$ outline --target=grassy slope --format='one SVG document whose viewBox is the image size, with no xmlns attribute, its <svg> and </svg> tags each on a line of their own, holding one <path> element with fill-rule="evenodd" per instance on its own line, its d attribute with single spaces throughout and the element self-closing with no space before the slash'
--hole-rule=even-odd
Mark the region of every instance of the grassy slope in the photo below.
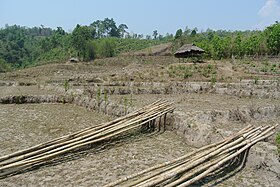
<svg viewBox="0 0 280 187">
<path fill-rule="evenodd" d="M 127 52 L 132 52 L 140 50 L 154 46 L 160 44 L 168 42 L 169 41 L 161 40 L 155 40 L 137 39 L 131 39 L 125 38 L 127 39 L 114 38 L 113 40 L 115 41 L 116 45 L 115 51 L 117 55 L 118 54 L 119 54 Z"/>
</svg>

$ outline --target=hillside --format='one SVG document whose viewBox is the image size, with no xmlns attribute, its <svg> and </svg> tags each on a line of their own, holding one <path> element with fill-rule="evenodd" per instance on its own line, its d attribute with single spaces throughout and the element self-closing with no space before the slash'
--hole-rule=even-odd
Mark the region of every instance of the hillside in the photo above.
<svg viewBox="0 0 280 187">
<path fill-rule="evenodd" d="M 279 158 L 280 152 L 280 66 L 279 49 L 280 39 L 280 26 L 278 22 L 261 31 L 217 31 L 209 30 L 201 32 L 179 29 L 174 36 L 169 34 L 164 36 L 154 32 L 147 36 L 127 32 L 127 26 L 123 24 L 117 25 L 113 19 L 106 18 L 84 26 L 78 24 L 72 32 L 68 33 L 61 28 L 53 29 L 41 27 L 28 28 L 19 26 L 9 26 L 0 30 L 0 182 L 0 186 L 79 186 L 103 186 L 121 179 L 125 180 L 135 173 L 144 173 L 151 168 L 152 173 L 149 177 L 159 179 L 158 185 L 165 186 L 178 179 L 185 183 L 184 176 L 190 176 L 192 181 L 197 175 L 204 176 L 193 185 L 200 186 L 279 186 L 280 166 Z M 183 61 L 174 57 L 174 51 L 185 43 L 193 43 L 205 50 L 201 61 L 189 57 Z M 157 170 L 158 164 L 160 168 L 167 167 L 166 171 L 171 170 L 163 181 L 161 177 L 165 171 Z M 210 174 L 206 168 L 216 166 Z M 230 160 L 221 163 L 225 156 Z M 194 155 L 190 161 L 186 155 Z M 188 168 L 192 163 L 195 168 Z M 198 165 L 201 170 L 195 170 Z M 72 57 L 77 60 L 69 61 Z M 179 160 L 183 157 L 188 160 Z M 218 160 L 211 161 L 213 157 Z"/>
<path fill-rule="evenodd" d="M 234 59 L 259 58 L 267 58 L 271 57 L 276 58 L 280 51 L 279 45 L 280 41 L 280 24 L 276 23 L 268 27 L 262 31 L 228 31 L 220 30 L 216 31 L 209 29 L 200 33 L 195 31 L 189 32 L 178 29 L 175 35 L 167 34 L 164 36 L 155 32 L 155 36 L 147 35 L 144 40 L 144 35 L 128 33 L 125 26 L 121 24 L 117 26 L 113 19 L 106 18 L 105 20 L 98 20 L 87 26 L 82 26 L 78 24 L 71 33 L 65 32 L 61 27 L 57 27 L 57 29 L 43 28 L 38 27 L 28 28 L 16 25 L 0 29 L 0 72 L 4 72 L 15 69 L 51 63 L 66 62 L 72 57 L 78 58 L 81 61 L 89 62 L 98 59 L 113 57 L 120 55 L 134 55 L 138 56 L 155 55 L 171 55 L 178 48 L 187 43 L 193 43 L 205 50 L 204 59 L 209 60 Z M 103 27 L 105 23 L 110 23 L 107 29 L 100 31 Z"/>
</svg>

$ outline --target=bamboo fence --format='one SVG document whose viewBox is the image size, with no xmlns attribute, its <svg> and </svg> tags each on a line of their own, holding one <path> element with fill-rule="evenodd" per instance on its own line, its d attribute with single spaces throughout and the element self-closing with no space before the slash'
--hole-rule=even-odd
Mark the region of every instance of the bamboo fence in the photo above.
<svg viewBox="0 0 280 187">
<path fill-rule="evenodd" d="M 173 112 L 174 108 L 172 104 L 164 100 L 159 100 L 155 102 L 129 114 L 125 116 L 116 119 L 110 122 L 105 123 L 98 126 L 88 128 L 62 137 L 43 143 L 37 145 L 30 148 L 15 152 L 11 154 L 0 157 L 0 178 L 4 178 L 6 177 L 41 164 L 43 164 L 59 156 L 64 155 L 70 152 L 79 150 L 89 145 L 93 145 L 99 143 L 105 143 L 110 140 L 119 136 L 138 129 L 145 128 L 154 128 L 157 119 L 159 127 L 163 116 L 163 126 L 165 127 L 167 113 Z"/>
<path fill-rule="evenodd" d="M 180 157 L 174 160 L 159 164 L 134 174 L 130 175 L 106 185 L 105 187 L 119 186 L 128 187 L 133 186 L 137 187 L 139 186 L 143 187 L 160 186 L 173 187 L 177 186 L 181 187 L 188 186 L 220 170 L 224 170 L 228 163 L 233 162 L 237 158 L 243 157 L 243 163 L 246 159 L 243 153 L 248 153 L 250 147 L 272 135 L 276 126 L 255 127 L 247 126 L 239 132 L 217 143 L 208 145 L 186 155 Z"/>
</svg>

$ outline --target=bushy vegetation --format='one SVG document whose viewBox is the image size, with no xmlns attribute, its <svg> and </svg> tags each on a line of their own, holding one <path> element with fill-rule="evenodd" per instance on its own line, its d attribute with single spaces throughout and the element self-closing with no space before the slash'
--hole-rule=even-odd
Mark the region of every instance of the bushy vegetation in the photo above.
<svg viewBox="0 0 280 187">
<path fill-rule="evenodd" d="M 180 65 L 170 65 L 168 68 L 168 73 L 170 77 L 174 78 L 176 77 L 186 79 L 191 77 L 194 75 L 202 76 L 203 77 L 212 81 L 212 80 L 216 82 L 217 66 L 212 64 L 205 65 L 197 64 L 182 64 Z"/>
<path fill-rule="evenodd" d="M 0 72 L 4 72 L 14 68 L 23 67 L 47 63 L 66 61 L 72 57 L 76 57 L 83 61 L 90 61 L 99 58 L 113 57 L 121 53 L 141 50 L 159 44 L 172 41 L 174 51 L 186 43 L 194 43 L 206 51 L 205 57 L 213 59 L 231 58 L 233 56 L 236 58 L 247 56 L 279 55 L 280 49 L 280 25 L 278 22 L 268 27 L 263 31 L 227 31 L 221 30 L 215 31 L 208 29 L 204 32 L 197 32 L 197 29 L 178 29 L 174 37 L 172 34 L 160 35 L 156 29 L 152 34 L 145 37 L 141 34 L 131 33 L 127 32 L 128 26 L 124 24 L 117 25 L 113 19 L 106 18 L 103 20 L 97 20 L 87 26 L 77 25 L 71 33 L 67 33 L 60 26 L 56 29 L 46 28 L 42 25 L 38 27 L 29 28 L 16 25 L 10 26 L 0 29 Z M 270 67 L 264 65 L 260 71 L 266 72 L 269 71 L 277 71 L 277 65 Z"/>
<path fill-rule="evenodd" d="M 67 33 L 60 27 L 54 30 L 48 28 L 40 27 L 28 28 L 15 25 L 13 26 L 6 26 L 5 28 L 0 30 L 0 59 L 5 62 L 9 66 L 14 68 L 27 66 L 32 65 L 40 61 L 44 61 L 61 60 L 67 52 L 70 46 L 68 41 L 69 37 Z"/>
<path fill-rule="evenodd" d="M 0 59 L 0 73 L 3 72 L 9 71 L 11 68 L 9 65 L 10 64 L 8 64 L 2 59 Z"/>
<path fill-rule="evenodd" d="M 164 37 L 160 35 L 154 35 L 155 39 L 151 40 L 152 36 L 147 36 L 148 39 L 143 39 L 143 35 L 130 33 L 127 32 L 128 27 L 124 24 L 116 25 L 115 20 L 106 18 L 103 20 L 98 20 L 87 26 L 77 25 L 71 34 L 66 32 L 60 27 L 56 29 L 46 28 L 42 25 L 38 27 L 29 28 L 16 25 L 10 26 L 6 25 L 5 28 L 0 29 L 0 72 L 4 72 L 10 70 L 12 68 L 24 67 L 34 65 L 56 62 L 66 61 L 72 57 L 76 57 L 83 61 L 89 61 L 98 58 L 112 57 L 116 55 L 124 52 L 140 50 L 166 41 L 167 37 L 171 40 L 172 36 Z"/>
<path fill-rule="evenodd" d="M 208 28 L 205 32 L 197 33 L 197 29 L 191 30 L 187 28 L 183 33 L 182 29 L 177 30 L 175 37 L 174 50 L 185 43 L 194 43 L 198 46 L 204 49 L 206 52 L 205 57 L 215 59 L 220 59 L 231 58 L 233 55 L 236 58 L 241 58 L 245 56 L 255 56 L 274 55 L 278 55 L 280 51 L 280 25 L 277 21 L 276 23 L 268 27 L 263 31 L 229 31 L 221 30 L 215 31 Z"/>
</svg>

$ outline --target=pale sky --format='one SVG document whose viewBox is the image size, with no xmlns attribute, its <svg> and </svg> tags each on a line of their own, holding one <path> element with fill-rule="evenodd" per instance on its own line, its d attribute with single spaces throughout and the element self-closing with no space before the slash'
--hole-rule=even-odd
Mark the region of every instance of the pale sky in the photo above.
<svg viewBox="0 0 280 187">
<path fill-rule="evenodd" d="M 280 0 L 136 0 L 46 0 L 42 1 L 38 0 L 0 0 L 0 27 L 4 28 L 5 24 L 11 25 L 16 24 L 30 27 L 43 25 L 47 27 L 55 28 L 60 25 L 67 31 L 73 30 L 76 24 L 87 25 L 98 19 L 102 20 L 107 17 L 115 20 L 118 25 L 122 23 L 127 24 L 130 32 L 141 34 L 152 34 L 153 30 L 158 30 L 160 34 L 175 33 L 178 28 L 185 29 L 186 25 L 190 28 L 197 27 L 199 31 L 209 28 L 216 30 L 220 29 L 229 30 L 245 30 L 262 29 L 280 19 Z"/>
</svg>

